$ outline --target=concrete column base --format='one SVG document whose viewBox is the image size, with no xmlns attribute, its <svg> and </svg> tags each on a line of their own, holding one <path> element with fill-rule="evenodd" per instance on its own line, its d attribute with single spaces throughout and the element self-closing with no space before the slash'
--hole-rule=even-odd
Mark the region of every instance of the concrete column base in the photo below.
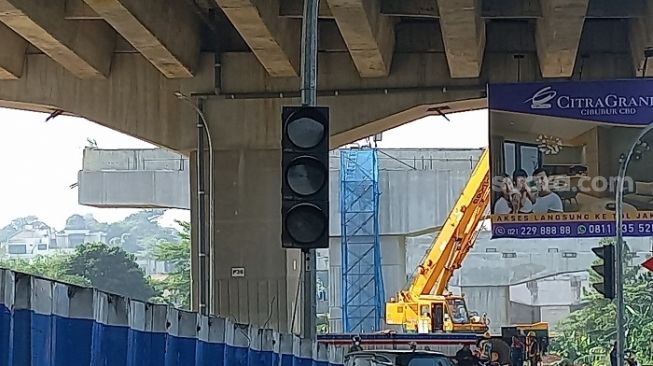
<svg viewBox="0 0 653 366">
<path fill-rule="evenodd" d="M 281 223 L 280 188 L 281 170 L 279 149 L 243 149 L 214 150 L 214 167 L 212 171 L 214 182 L 214 241 L 211 245 L 213 276 L 211 283 L 211 310 L 214 314 L 226 317 L 238 323 L 243 323 L 284 332 L 289 331 L 297 296 L 296 290 L 301 266 L 299 251 L 288 252 L 281 247 Z M 196 198 L 192 196 L 193 226 L 196 230 Z M 194 288 L 197 289 L 198 266 L 194 265 Z M 209 160 L 208 151 L 206 155 L 207 183 L 208 188 Z M 301 306 L 295 315 L 296 323 L 300 323 Z M 197 254 L 197 243 L 193 240 L 193 252 Z M 196 187 L 193 176 L 192 189 L 195 195 Z M 195 154 L 190 165 L 195 166 Z M 210 206 L 207 201 L 207 211 Z M 209 218 L 207 213 L 207 228 Z"/>
</svg>

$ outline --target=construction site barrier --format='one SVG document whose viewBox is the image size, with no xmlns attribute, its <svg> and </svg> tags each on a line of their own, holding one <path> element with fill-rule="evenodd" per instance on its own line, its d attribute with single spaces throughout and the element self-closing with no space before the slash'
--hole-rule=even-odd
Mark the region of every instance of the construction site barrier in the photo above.
<svg viewBox="0 0 653 366">
<path fill-rule="evenodd" d="M 142 302 L 88 288 L 78 287 L 7 270 L 0 269 L 0 366 L 103 366 L 107 365 L 150 366 L 337 366 L 343 365 L 343 348 L 251 326 L 235 323 L 221 317 L 206 316 L 161 305 Z"/>
<path fill-rule="evenodd" d="M 427 349 L 444 353 L 445 355 L 452 356 L 465 345 L 475 345 L 479 339 L 479 335 L 471 333 L 434 333 L 430 334 L 390 333 L 358 334 L 323 334 L 317 336 L 318 343 L 325 346 L 333 346 L 343 348 L 351 346 L 353 337 L 359 337 L 363 348 L 367 350 L 380 349 L 410 349 L 413 347 L 420 349 Z"/>
</svg>

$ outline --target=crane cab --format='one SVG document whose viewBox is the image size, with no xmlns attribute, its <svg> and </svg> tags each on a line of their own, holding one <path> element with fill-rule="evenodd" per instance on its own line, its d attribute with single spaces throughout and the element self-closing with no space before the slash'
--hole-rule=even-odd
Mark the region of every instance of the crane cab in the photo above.
<svg viewBox="0 0 653 366">
<path fill-rule="evenodd" d="M 417 301 L 408 303 L 400 302 L 392 302 L 387 304 L 386 309 L 386 320 L 388 324 L 403 325 L 406 332 L 421 333 L 456 332 L 477 333 L 481 334 L 488 331 L 487 319 L 476 314 L 468 311 L 464 298 L 456 295 L 421 295 Z"/>
</svg>

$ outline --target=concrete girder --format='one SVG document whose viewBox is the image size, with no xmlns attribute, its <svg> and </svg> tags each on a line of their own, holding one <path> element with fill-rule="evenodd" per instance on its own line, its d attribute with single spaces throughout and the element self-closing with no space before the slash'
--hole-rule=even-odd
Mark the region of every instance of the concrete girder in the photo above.
<svg viewBox="0 0 653 366">
<path fill-rule="evenodd" d="M 35 54 L 28 55 L 24 74 L 28 76 L 15 80 L 0 80 L 0 106 L 47 112 L 58 109 L 63 110 L 67 113 L 86 118 L 113 129 L 167 148 L 183 152 L 193 148 L 195 140 L 194 114 L 191 108 L 181 103 L 174 95 L 175 90 L 184 90 L 184 84 L 191 84 L 192 79 L 183 84 L 180 79 L 167 79 L 140 54 L 115 54 L 111 73 L 108 78 L 100 80 L 78 79 L 45 55 Z M 212 65 L 213 57 L 209 57 L 206 61 Z M 194 90 L 200 87 L 193 86 Z"/>
<path fill-rule="evenodd" d="M 115 33 L 105 22 L 99 21 L 73 22 L 62 21 L 65 15 L 65 3 L 61 1 L 35 0 L 0 0 L 0 21 L 5 24 L 79 78 L 105 78 L 109 73 L 115 42 Z"/>
<path fill-rule="evenodd" d="M 398 53 L 394 56 L 393 73 L 386 78 L 362 79 L 347 53 L 321 53 L 319 57 L 318 76 L 318 103 L 332 106 L 331 145 L 336 147 L 431 114 L 437 114 L 437 108 L 442 108 L 446 114 L 461 110 L 483 108 L 485 104 L 484 95 L 486 82 L 534 81 L 541 80 L 535 52 L 526 53 L 519 63 L 512 52 L 500 53 L 487 53 L 481 77 L 477 79 L 452 79 L 448 73 L 446 56 L 441 53 Z M 223 53 L 221 60 L 220 90 L 224 97 L 235 104 L 242 103 L 243 108 L 253 108 L 257 105 L 282 103 L 289 104 L 298 102 L 299 78 L 277 79 L 270 77 L 250 53 Z M 596 53 L 584 65 L 583 80 L 632 77 L 630 55 L 629 54 Z M 257 139 L 272 133 L 268 125 L 264 131 L 252 135 L 243 144 L 257 144 Z M 278 141 L 280 137 L 276 133 L 267 137 Z M 273 109 L 265 112 L 277 115 L 279 110 Z M 250 126 L 242 131 L 261 130 Z M 245 79 L 238 75 L 250 75 Z"/>
<path fill-rule="evenodd" d="M 484 54 L 486 38 L 485 22 L 480 17 L 480 9 L 479 0 L 438 0 L 437 3 L 440 16 L 440 24 L 450 72 L 451 78 L 475 78 L 480 75 Z"/>
<path fill-rule="evenodd" d="M 481 18 L 488 19 L 537 19 L 543 16 L 540 4 L 543 0 L 481 0 Z M 643 10 L 646 5 L 644 0 L 591 0 L 586 13 L 587 18 L 607 18 L 611 19 L 620 18 L 637 18 L 642 17 Z M 389 16 L 402 17 L 440 18 L 440 14 L 434 0 L 382 0 L 381 14 Z"/>
<path fill-rule="evenodd" d="M 303 6 L 304 0 L 280 0 L 279 16 L 283 17 L 298 18 L 303 18 Z M 318 17 L 321 19 L 334 19 L 333 15 L 326 1 L 320 1 L 319 6 Z"/>
<path fill-rule="evenodd" d="M 414 17 L 439 18 L 440 16 L 439 10 L 435 0 L 415 0 L 405 1 L 381 0 L 381 12 L 383 15 L 392 16 L 403 17 L 407 16 Z"/>
<path fill-rule="evenodd" d="M 198 61 L 200 50 L 200 26 L 198 20 L 186 4 L 178 1 L 155 2 L 138 0 L 84 0 L 94 11 L 101 16 L 137 50 L 168 78 L 185 78 L 192 77 Z"/>
<path fill-rule="evenodd" d="M 361 77 L 380 77 L 387 76 L 390 71 L 395 42 L 394 19 L 380 15 L 380 0 L 326 0 L 329 6 L 347 46 L 354 63 Z"/>
<path fill-rule="evenodd" d="M 537 20 L 536 35 L 536 42 L 541 71 L 543 78 L 570 77 L 574 70 L 575 62 L 587 11 L 589 0 L 551 0 L 541 2 L 543 17 Z"/>
<path fill-rule="evenodd" d="M 260 62 L 271 76 L 278 77 L 297 77 L 299 68 L 300 23 L 292 19 L 279 18 L 279 0 L 215 0 L 227 17 L 238 31 Z"/>
<path fill-rule="evenodd" d="M 2 45 L 2 52 L 0 52 L 0 79 L 16 79 L 22 76 L 27 46 L 27 42 L 22 37 L 0 22 L 0 45 Z"/>
<path fill-rule="evenodd" d="M 643 75 L 650 76 L 653 71 L 653 62 L 647 62 L 644 52 L 647 49 L 653 47 L 653 4 L 647 2 L 644 9 L 643 16 L 639 18 L 630 19 L 629 23 L 630 29 L 630 45 L 634 71 L 638 75 Z M 645 64 L 646 66 L 646 70 L 644 70 Z"/>
<path fill-rule="evenodd" d="M 65 20 L 100 20 L 103 18 L 96 13 L 93 9 L 84 2 L 84 0 L 65 0 Z"/>
</svg>

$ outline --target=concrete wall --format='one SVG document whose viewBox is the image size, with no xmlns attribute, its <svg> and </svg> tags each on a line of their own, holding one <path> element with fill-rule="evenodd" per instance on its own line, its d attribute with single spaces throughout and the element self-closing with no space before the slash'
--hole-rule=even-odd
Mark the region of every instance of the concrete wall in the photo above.
<svg viewBox="0 0 653 366">
<path fill-rule="evenodd" d="M 539 307 L 520 303 L 512 301 L 509 304 L 509 318 L 510 324 L 528 324 L 538 322 L 541 320 Z M 491 316 L 490 320 L 494 320 Z"/>
<path fill-rule="evenodd" d="M 510 289 L 508 286 L 496 287 L 483 286 L 481 287 L 461 287 L 460 290 L 465 294 L 465 298 L 469 311 L 475 311 L 480 314 L 487 313 L 491 321 L 490 326 L 490 332 L 494 334 L 500 334 L 501 330 L 501 326 L 510 323 Z"/>
<path fill-rule="evenodd" d="M 434 227 L 442 223 L 467 180 L 481 153 L 481 149 L 380 149 L 378 154 L 380 199 L 379 216 L 384 288 L 386 299 L 394 295 L 406 286 L 406 234 Z M 340 214 L 340 205 L 339 150 L 331 151 L 330 194 L 330 221 L 331 243 L 329 251 L 330 273 L 329 279 L 330 331 L 335 332 L 342 331 L 341 285 L 342 277 L 341 261 Z"/>
<path fill-rule="evenodd" d="M 474 247 L 465 260 L 461 269 L 456 272 L 451 282 L 457 286 L 476 286 L 515 285 L 563 273 L 570 273 L 586 271 L 597 257 L 590 249 L 598 244 L 599 238 L 572 238 L 537 240 L 499 239 L 491 240 L 489 230 L 480 233 Z M 653 238 L 644 237 L 640 238 L 627 238 L 626 243 L 637 256 L 633 260 L 634 265 L 640 263 L 650 256 Z"/>
<path fill-rule="evenodd" d="M 343 365 L 343 350 L 292 336 L 233 322 L 221 317 L 209 317 L 160 305 L 144 303 L 89 288 L 81 288 L 0 269 L 0 365 L 75 365 L 80 366 L 103 365 L 199 366 L 220 365 L 241 366 L 254 365 L 269 366 L 305 364 Z"/>
<path fill-rule="evenodd" d="M 452 204 L 458 196 L 480 156 L 481 149 L 378 149 L 380 203 L 379 220 L 381 235 L 402 235 L 440 225 L 448 214 Z M 330 166 L 330 230 L 331 236 L 340 236 L 340 204 L 339 151 L 334 149 L 331 153 Z"/>
</svg>

